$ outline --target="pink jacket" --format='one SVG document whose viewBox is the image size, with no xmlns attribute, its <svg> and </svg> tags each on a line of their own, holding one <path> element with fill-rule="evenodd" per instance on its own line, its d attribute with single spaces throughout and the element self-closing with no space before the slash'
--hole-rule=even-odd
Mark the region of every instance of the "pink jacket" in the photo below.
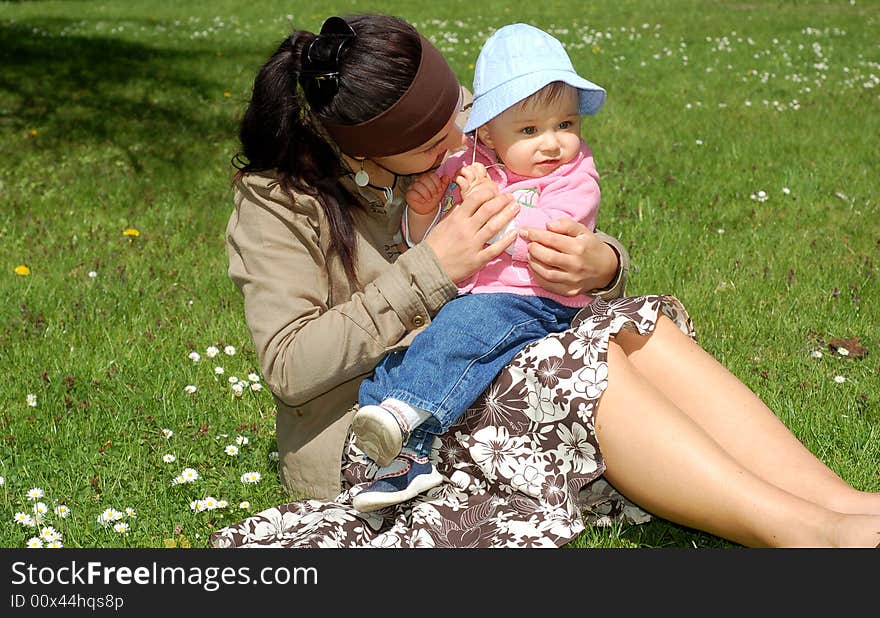
<svg viewBox="0 0 880 618">
<path fill-rule="evenodd" d="M 481 144 L 477 145 L 476 160 L 486 166 L 501 192 L 513 193 L 521 208 L 514 222 L 515 228 L 526 227 L 545 229 L 547 220 L 570 218 L 583 224 L 591 230 L 595 228 L 600 200 L 599 178 L 589 146 L 582 139 L 580 151 L 575 159 L 546 176 L 538 178 L 518 176 L 498 165 L 494 152 Z M 469 279 L 458 284 L 460 293 L 483 293 L 502 292 L 541 296 L 571 307 L 582 307 L 592 302 L 593 296 L 583 295 L 568 297 L 555 294 L 539 286 L 533 279 L 527 266 L 528 254 L 528 242 L 518 237 L 508 251 L 489 263 Z M 474 161 L 474 141 L 469 139 L 470 145 L 466 150 L 451 155 L 437 171 L 437 175 L 455 178 L 459 169 Z M 453 180 L 441 202 L 441 217 L 461 201 L 459 188 Z M 404 216 L 403 225 L 408 225 Z"/>
</svg>

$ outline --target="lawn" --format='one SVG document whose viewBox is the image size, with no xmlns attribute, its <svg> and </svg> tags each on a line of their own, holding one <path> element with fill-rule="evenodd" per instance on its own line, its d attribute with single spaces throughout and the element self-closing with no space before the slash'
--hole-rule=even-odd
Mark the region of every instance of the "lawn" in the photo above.
<svg viewBox="0 0 880 618">
<path fill-rule="evenodd" d="M 853 486 L 880 492 L 880 209 L 876 176 L 880 163 L 880 4 L 858 0 L 737 3 L 689 0 L 566 2 L 366 2 L 109 0 L 0 2 L 0 375 L 6 376 L 0 399 L 0 547 L 58 543 L 68 547 L 207 547 L 210 531 L 287 499 L 277 479 L 272 397 L 261 382 L 239 295 L 226 274 L 224 228 L 231 209 L 230 160 L 237 150 L 237 128 L 257 67 L 293 28 L 316 29 L 327 14 L 378 11 L 396 14 L 412 22 L 442 50 L 464 84 L 470 84 L 476 51 L 488 35 L 503 24 L 524 20 L 560 38 L 583 75 L 607 88 L 607 104 L 583 125 L 603 181 L 599 227 L 624 241 L 634 262 L 628 293 L 672 292 L 690 309 L 700 342 L 761 397 L 810 449 Z M 661 521 L 643 525 L 590 529 L 571 544 L 578 547 L 719 547 L 727 542 Z"/>
</svg>

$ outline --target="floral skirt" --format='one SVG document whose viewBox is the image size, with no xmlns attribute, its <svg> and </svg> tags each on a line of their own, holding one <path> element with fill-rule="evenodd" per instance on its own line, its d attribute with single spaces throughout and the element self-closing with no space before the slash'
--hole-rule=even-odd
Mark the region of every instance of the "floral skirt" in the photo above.
<svg viewBox="0 0 880 618">
<path fill-rule="evenodd" d="M 641 296 L 594 302 L 579 313 L 569 330 L 549 336 L 524 348 L 466 413 L 446 433 L 436 438 L 431 458 L 446 482 L 408 502 L 371 513 L 360 513 L 353 508 L 350 499 L 372 479 L 377 469 L 356 446 L 350 433 L 341 467 L 343 492 L 333 501 L 301 500 L 270 508 L 211 534 L 213 547 L 559 547 L 572 540 L 589 525 L 607 525 L 614 522 L 643 523 L 651 516 L 627 500 L 602 478 L 605 467 L 594 430 L 597 403 L 608 382 L 607 352 L 609 339 L 623 328 L 648 335 L 662 312 L 686 334 L 694 336 L 691 320 L 682 304 L 672 296 Z"/>
</svg>

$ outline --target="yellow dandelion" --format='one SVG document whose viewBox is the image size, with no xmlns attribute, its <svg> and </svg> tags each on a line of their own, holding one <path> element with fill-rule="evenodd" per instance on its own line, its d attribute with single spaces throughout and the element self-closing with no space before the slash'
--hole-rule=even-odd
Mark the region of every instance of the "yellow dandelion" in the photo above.
<svg viewBox="0 0 880 618">
<path fill-rule="evenodd" d="M 597 44 L 595 44 L 592 48 L 592 52 L 595 54 L 597 54 L 601 52 L 601 47 Z"/>
<path fill-rule="evenodd" d="M 127 228 L 122 231 L 124 236 L 133 237 L 138 237 L 140 234 L 139 230 L 134 228 Z"/>
<path fill-rule="evenodd" d="M 30 269 L 26 264 L 22 264 L 15 267 L 14 270 L 15 274 L 21 276 L 28 276 L 32 273 Z"/>
<path fill-rule="evenodd" d="M 223 94 L 224 97 L 226 98 L 230 98 L 232 95 L 232 93 L 228 91 L 225 91 Z"/>
<path fill-rule="evenodd" d="M 36 137 L 38 134 L 38 130 L 36 129 L 33 129 L 29 130 L 29 136 L 32 137 Z"/>
</svg>

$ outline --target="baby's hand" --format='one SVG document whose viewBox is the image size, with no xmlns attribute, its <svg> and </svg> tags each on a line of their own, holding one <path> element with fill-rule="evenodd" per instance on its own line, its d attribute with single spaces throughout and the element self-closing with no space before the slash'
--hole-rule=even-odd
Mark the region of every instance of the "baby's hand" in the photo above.
<svg viewBox="0 0 880 618">
<path fill-rule="evenodd" d="M 412 211 L 416 213 L 425 215 L 433 213 L 438 207 L 444 192 L 450 181 L 449 177 L 445 176 L 441 178 L 431 171 L 420 175 L 414 180 L 407 192 L 405 197 L 407 204 Z"/>
<path fill-rule="evenodd" d="M 462 196 L 466 195 L 478 185 L 484 183 L 491 183 L 494 193 L 498 193 L 497 187 L 494 182 L 490 179 L 487 169 L 483 164 L 475 162 L 473 164 L 462 167 L 455 179 L 456 184 L 460 187 Z"/>
</svg>

